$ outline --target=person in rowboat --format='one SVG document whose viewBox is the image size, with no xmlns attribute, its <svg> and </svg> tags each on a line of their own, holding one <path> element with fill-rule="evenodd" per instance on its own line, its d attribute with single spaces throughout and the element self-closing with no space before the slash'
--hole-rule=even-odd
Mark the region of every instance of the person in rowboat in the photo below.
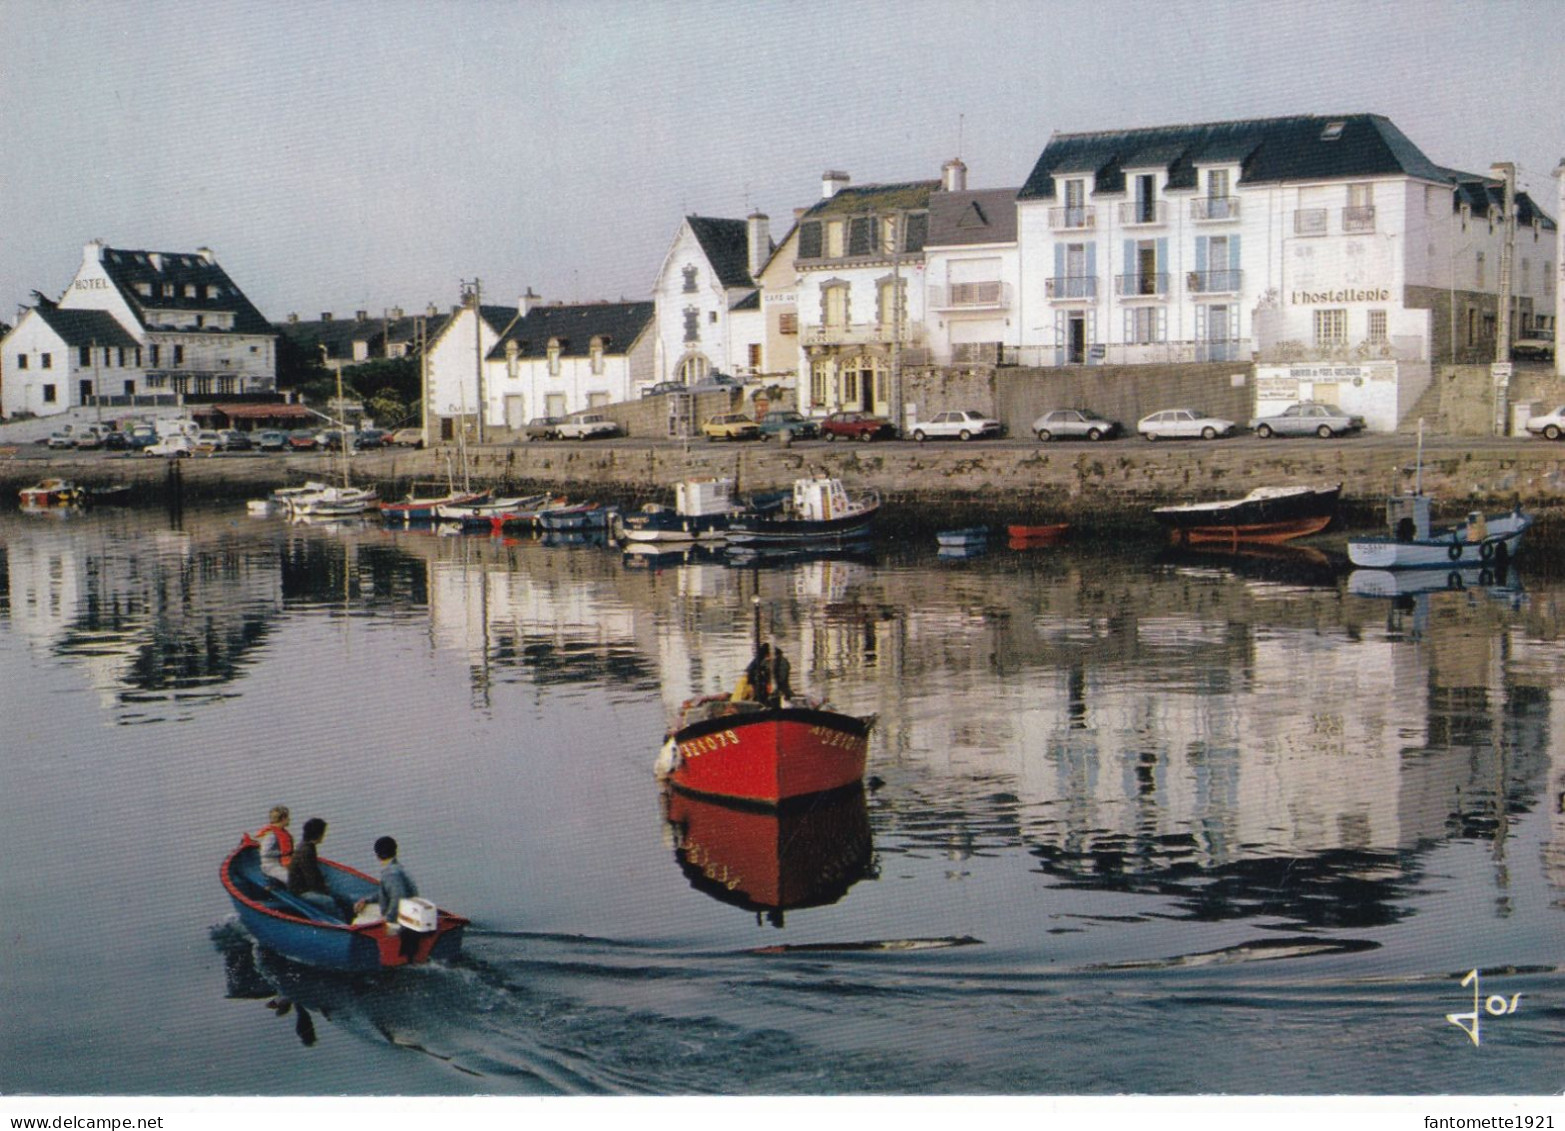
<svg viewBox="0 0 1565 1131">
<path fill-rule="evenodd" d="M 293 852 L 293 839 L 288 830 L 290 812 L 287 806 L 273 806 L 268 815 L 268 823 L 255 833 L 261 871 L 267 878 L 278 886 L 286 887 L 288 880 L 288 868 Z"/>
<path fill-rule="evenodd" d="M 361 913 L 372 903 L 378 901 L 380 914 L 388 933 L 396 933 L 398 929 L 397 918 L 401 899 L 418 896 L 417 887 L 397 859 L 398 847 L 397 841 L 389 836 L 383 836 L 374 841 L 374 852 L 382 867 L 378 896 L 361 899 L 354 906 L 355 916 Z"/>
<path fill-rule="evenodd" d="M 353 915 L 353 904 L 347 898 L 331 891 L 318 860 L 318 847 L 326 833 L 327 823 L 319 817 L 311 817 L 303 824 L 301 841 L 294 850 L 288 873 L 287 887 L 290 894 L 298 896 L 324 911 L 350 921 Z"/>
</svg>

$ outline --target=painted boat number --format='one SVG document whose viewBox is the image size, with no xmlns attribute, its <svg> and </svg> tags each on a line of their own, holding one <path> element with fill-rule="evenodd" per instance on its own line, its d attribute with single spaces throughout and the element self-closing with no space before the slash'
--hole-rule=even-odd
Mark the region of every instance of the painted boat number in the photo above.
<svg viewBox="0 0 1565 1131">
<path fill-rule="evenodd" d="M 733 729 L 729 729 L 679 744 L 679 752 L 682 757 L 688 759 L 700 756 L 702 754 L 712 752 L 730 745 L 738 745 L 740 741 Z"/>
</svg>

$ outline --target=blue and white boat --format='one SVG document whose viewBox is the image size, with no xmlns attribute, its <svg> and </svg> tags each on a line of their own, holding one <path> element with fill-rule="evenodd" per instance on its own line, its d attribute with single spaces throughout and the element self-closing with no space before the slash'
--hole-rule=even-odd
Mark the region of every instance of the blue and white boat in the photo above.
<svg viewBox="0 0 1565 1131">
<path fill-rule="evenodd" d="M 621 533 L 627 541 L 681 543 L 722 540 L 727 537 L 731 519 L 745 509 L 734 496 L 735 481 L 731 478 L 696 478 L 675 484 L 675 502 L 673 508 L 653 502 L 621 518 Z"/>
<path fill-rule="evenodd" d="M 1508 513 L 1488 516 L 1472 511 L 1463 522 L 1447 528 L 1432 528 L 1430 496 L 1417 493 L 1391 497 L 1387 503 L 1388 535 L 1348 540 L 1347 555 L 1355 568 L 1379 570 L 1420 569 L 1458 570 L 1469 567 L 1505 567 L 1518 556 L 1523 537 L 1534 521 L 1518 507 Z"/>
<path fill-rule="evenodd" d="M 348 972 L 366 972 L 457 957 L 467 919 L 436 908 L 430 930 L 405 927 L 391 931 L 383 921 L 349 923 L 269 883 L 261 872 L 258 845 L 248 834 L 221 864 L 220 877 L 244 927 L 261 946 L 301 964 Z M 322 858 L 321 865 L 332 891 L 353 901 L 373 897 L 378 891 L 377 880 L 344 865 Z"/>
<path fill-rule="evenodd" d="M 871 490 L 850 495 L 839 479 L 824 476 L 795 479 L 791 494 L 779 508 L 772 510 L 748 509 L 730 520 L 728 539 L 729 545 L 839 545 L 861 541 L 868 536 L 880 506 L 879 494 Z"/>
</svg>

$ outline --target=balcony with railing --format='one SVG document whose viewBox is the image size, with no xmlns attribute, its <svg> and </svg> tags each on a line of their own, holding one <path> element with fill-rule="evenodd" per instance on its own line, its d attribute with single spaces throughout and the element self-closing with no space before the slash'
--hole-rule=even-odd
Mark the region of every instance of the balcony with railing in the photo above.
<svg viewBox="0 0 1565 1131">
<path fill-rule="evenodd" d="M 895 339 L 895 328 L 891 323 L 871 322 L 803 326 L 801 336 L 803 345 L 847 345 L 881 343 L 889 343 Z M 904 327 L 904 339 L 908 335 Z"/>
<path fill-rule="evenodd" d="M 1096 276 L 1084 275 L 1054 276 L 1045 280 L 1047 298 L 1051 300 L 1097 300 L 1098 280 Z"/>
<path fill-rule="evenodd" d="M 1115 275 L 1115 294 L 1121 297 L 1167 298 L 1170 286 L 1170 275 L 1165 272 L 1143 272 Z"/>
<path fill-rule="evenodd" d="M 1238 270 L 1216 270 L 1212 271 L 1193 271 L 1187 273 L 1187 292 L 1191 294 L 1229 294 L 1241 291 L 1243 282 L 1243 272 Z"/>
<path fill-rule="evenodd" d="M 928 294 L 929 304 L 932 309 L 947 311 L 976 310 L 997 310 L 1009 308 L 1012 302 L 1012 290 L 1008 283 L 1000 281 L 984 281 L 986 282 L 954 283 L 946 287 L 931 287 Z"/>
<path fill-rule="evenodd" d="M 1341 216 L 1342 228 L 1343 233 L 1373 233 L 1376 229 L 1375 206 L 1351 206 L 1343 208 Z"/>
<path fill-rule="evenodd" d="M 1121 225 L 1128 227 L 1160 225 L 1166 223 L 1166 202 L 1147 199 L 1122 202 L 1118 206 L 1118 215 Z"/>
<path fill-rule="evenodd" d="M 1328 209 L 1322 208 L 1300 209 L 1294 211 L 1294 234 L 1300 236 L 1325 236 L 1328 230 Z"/>
<path fill-rule="evenodd" d="M 1049 222 L 1051 230 L 1080 230 L 1096 228 L 1096 207 L 1076 205 L 1050 208 L 1049 213 Z"/>
<path fill-rule="evenodd" d="M 1228 196 L 1198 198 L 1190 201 L 1191 217 L 1195 222 L 1216 222 L 1236 220 L 1240 218 L 1240 198 Z"/>
</svg>

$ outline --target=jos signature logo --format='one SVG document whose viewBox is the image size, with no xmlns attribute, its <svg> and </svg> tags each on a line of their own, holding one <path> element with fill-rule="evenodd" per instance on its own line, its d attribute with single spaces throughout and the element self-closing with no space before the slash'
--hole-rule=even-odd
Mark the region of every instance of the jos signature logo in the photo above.
<svg viewBox="0 0 1565 1131">
<path fill-rule="evenodd" d="M 1475 1046 L 1481 1045 L 1481 1017 L 1483 1012 L 1496 1017 L 1517 1013 L 1522 994 L 1516 993 L 1508 999 L 1501 995 L 1492 995 L 1485 999 L 1480 1010 L 1481 990 L 1479 972 L 1475 969 L 1468 973 L 1461 983 L 1464 988 L 1471 983 L 1473 994 L 1473 1011 L 1465 1013 L 1446 1014 L 1446 1020 L 1450 1023 L 1456 1025 L 1466 1032 Z"/>
</svg>

